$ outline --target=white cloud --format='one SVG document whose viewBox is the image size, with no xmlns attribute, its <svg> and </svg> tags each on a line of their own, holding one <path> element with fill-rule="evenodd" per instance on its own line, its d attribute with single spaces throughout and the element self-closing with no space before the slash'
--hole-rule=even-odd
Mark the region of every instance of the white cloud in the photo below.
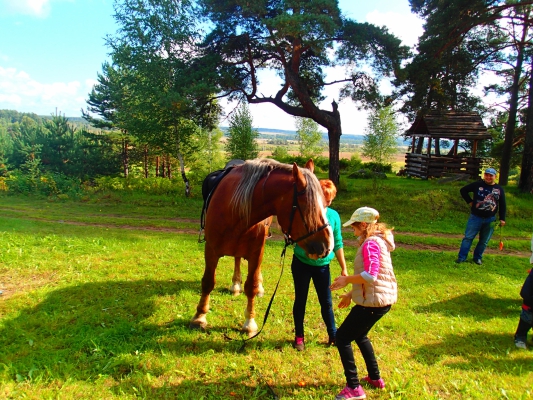
<svg viewBox="0 0 533 400">
<path fill-rule="evenodd" d="M 402 40 L 402 44 L 413 47 L 417 43 L 418 37 L 422 35 L 423 31 L 423 20 L 414 14 L 410 13 L 382 12 L 375 10 L 366 15 L 366 19 L 368 22 L 378 26 L 386 26 L 391 34 L 392 33 Z"/>
<path fill-rule="evenodd" d="M 21 112 L 32 112 L 42 115 L 48 115 L 52 113 L 56 110 L 70 117 L 76 117 L 80 115 L 80 109 L 86 106 L 85 97 L 90 89 L 90 80 L 86 81 L 84 86 L 79 81 L 43 83 L 32 79 L 30 75 L 23 71 L 18 71 L 14 68 L 6 68 L 0 67 L 0 109 L 14 109 Z"/>
<path fill-rule="evenodd" d="M 31 15 L 39 17 L 45 17 L 49 14 L 51 6 L 50 5 L 50 0 L 3 0 L 1 6 L 7 13 L 14 14 L 20 14 Z"/>
</svg>

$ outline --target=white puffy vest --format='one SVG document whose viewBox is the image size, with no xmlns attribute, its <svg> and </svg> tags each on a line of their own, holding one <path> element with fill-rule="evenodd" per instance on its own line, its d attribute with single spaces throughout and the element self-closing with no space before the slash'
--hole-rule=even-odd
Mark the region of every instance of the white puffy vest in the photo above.
<svg viewBox="0 0 533 400">
<path fill-rule="evenodd" d="M 366 282 L 362 284 L 353 284 L 352 299 L 356 304 L 367 307 L 382 307 L 393 304 L 397 302 L 397 284 L 392 264 L 389 250 L 385 241 L 380 236 L 370 236 L 365 241 L 373 240 L 379 244 L 380 248 L 380 266 L 377 278 L 374 282 Z M 362 251 L 363 244 L 362 243 L 356 254 L 354 262 L 354 275 L 360 274 L 364 271 L 364 267 Z"/>
</svg>

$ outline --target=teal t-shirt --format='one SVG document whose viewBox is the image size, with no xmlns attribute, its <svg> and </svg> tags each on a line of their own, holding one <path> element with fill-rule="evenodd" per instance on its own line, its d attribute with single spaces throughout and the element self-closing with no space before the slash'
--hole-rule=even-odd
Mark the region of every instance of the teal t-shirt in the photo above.
<svg viewBox="0 0 533 400">
<path fill-rule="evenodd" d="M 343 244 L 341 230 L 341 223 L 339 214 L 334 210 L 328 207 L 326 210 L 326 216 L 329 222 L 333 232 L 334 240 L 334 249 L 324 258 L 319 259 L 315 260 L 307 257 L 306 253 L 297 243 L 294 249 L 294 253 L 297 258 L 304 263 L 313 266 L 323 266 L 328 265 L 335 255 L 335 253 L 338 249 L 343 248 Z"/>
</svg>

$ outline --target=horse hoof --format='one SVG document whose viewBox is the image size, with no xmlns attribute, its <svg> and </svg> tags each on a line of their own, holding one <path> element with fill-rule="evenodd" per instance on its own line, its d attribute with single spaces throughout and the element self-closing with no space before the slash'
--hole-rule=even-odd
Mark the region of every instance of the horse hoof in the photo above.
<svg viewBox="0 0 533 400">
<path fill-rule="evenodd" d="M 252 318 L 247 320 L 246 320 L 242 328 L 242 331 L 248 334 L 248 337 L 250 337 L 254 335 L 258 332 L 258 327 L 254 319 Z"/>
<path fill-rule="evenodd" d="M 248 338 L 254 337 L 253 336 L 259 331 L 249 331 L 247 332 Z"/>
<path fill-rule="evenodd" d="M 229 289 L 233 296 L 238 296 L 242 293 L 242 289 L 240 285 L 238 284 L 232 285 Z"/>
<path fill-rule="evenodd" d="M 199 330 L 203 331 L 205 330 L 207 325 L 205 324 L 196 324 L 192 322 L 189 324 L 189 328 L 193 330 Z"/>
<path fill-rule="evenodd" d="M 190 321 L 189 327 L 190 329 L 205 330 L 207 326 L 207 321 L 204 319 L 206 318 L 196 318 Z"/>
</svg>

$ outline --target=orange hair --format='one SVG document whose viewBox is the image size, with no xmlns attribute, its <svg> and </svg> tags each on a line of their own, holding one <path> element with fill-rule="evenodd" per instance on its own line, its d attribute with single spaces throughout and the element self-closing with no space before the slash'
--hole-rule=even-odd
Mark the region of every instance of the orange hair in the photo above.
<svg viewBox="0 0 533 400">
<path fill-rule="evenodd" d="M 336 196 L 337 192 L 337 190 L 334 184 L 331 180 L 327 179 L 323 179 L 319 181 L 324 195 L 325 200 L 328 202 L 333 201 L 333 200 Z"/>
</svg>

